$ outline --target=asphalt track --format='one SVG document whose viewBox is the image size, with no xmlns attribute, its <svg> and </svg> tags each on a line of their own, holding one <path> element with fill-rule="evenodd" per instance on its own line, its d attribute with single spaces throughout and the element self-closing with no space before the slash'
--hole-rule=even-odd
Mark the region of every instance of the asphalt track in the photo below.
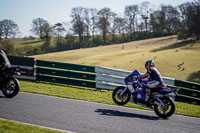
<svg viewBox="0 0 200 133">
<path fill-rule="evenodd" d="M 11 99 L 4 97 L 2 93 L 0 93 L 0 118 L 18 121 L 31 124 L 54 128 L 73 132 L 82 133 L 200 133 L 200 118 L 191 117 L 178 115 L 174 115 L 167 119 L 163 119 L 159 118 L 155 115 L 153 111 L 148 111 L 136 109 L 122 107 L 116 106 L 76 100 L 47 96 L 40 95 L 27 93 L 20 93 L 15 97 Z"/>
</svg>

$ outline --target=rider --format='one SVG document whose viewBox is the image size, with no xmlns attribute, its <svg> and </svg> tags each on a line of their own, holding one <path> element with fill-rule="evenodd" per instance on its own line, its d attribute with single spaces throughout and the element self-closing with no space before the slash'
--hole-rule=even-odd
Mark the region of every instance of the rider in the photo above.
<svg viewBox="0 0 200 133">
<path fill-rule="evenodd" d="M 6 55 L 3 50 L 0 50 L 0 74 L 1 76 L 2 71 L 6 69 L 7 68 L 11 67 L 11 65 Z"/>
<path fill-rule="evenodd" d="M 149 81 L 147 84 L 146 90 L 147 89 L 149 88 L 150 90 L 149 89 L 149 94 L 147 95 L 149 95 L 148 99 L 145 100 L 148 102 L 150 102 L 150 98 L 152 93 L 153 92 L 160 88 L 163 88 L 164 86 L 164 82 L 159 72 L 155 67 L 155 64 L 153 60 L 147 60 L 145 64 L 145 69 L 146 67 L 147 71 L 144 75 L 137 76 L 133 78 L 139 79 L 148 78 L 150 79 L 150 83 Z"/>
</svg>

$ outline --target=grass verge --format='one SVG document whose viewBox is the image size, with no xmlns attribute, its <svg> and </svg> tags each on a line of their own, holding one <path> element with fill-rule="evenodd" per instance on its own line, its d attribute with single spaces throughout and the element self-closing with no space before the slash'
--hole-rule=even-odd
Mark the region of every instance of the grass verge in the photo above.
<svg viewBox="0 0 200 133">
<path fill-rule="evenodd" d="M 34 126 L 26 124 L 15 122 L 13 121 L 0 119 L 0 133 L 61 133 L 60 131 L 56 131 L 45 128 L 40 127 L 36 126 Z"/>
<path fill-rule="evenodd" d="M 36 82 L 24 81 L 20 81 L 21 85 L 21 91 L 26 92 L 39 94 L 46 95 L 61 97 L 65 98 L 76 99 L 81 100 L 94 102 L 108 104 L 117 105 L 113 102 L 112 97 L 112 91 L 104 90 L 98 90 L 90 88 L 68 87 L 70 86 L 64 85 L 58 85 L 46 83 Z M 196 117 L 200 117 L 200 106 L 196 105 L 178 102 L 176 102 L 176 114 L 191 116 Z M 125 106 L 127 107 L 143 109 L 148 109 L 138 105 L 130 103 L 129 103 Z"/>
</svg>

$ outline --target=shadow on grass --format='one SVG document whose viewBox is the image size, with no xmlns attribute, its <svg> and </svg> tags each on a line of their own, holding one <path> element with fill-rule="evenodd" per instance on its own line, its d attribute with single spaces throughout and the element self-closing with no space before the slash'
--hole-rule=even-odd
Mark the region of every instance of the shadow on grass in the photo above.
<svg viewBox="0 0 200 133">
<path fill-rule="evenodd" d="M 200 83 L 200 71 L 196 71 L 198 72 L 195 72 L 191 74 L 187 77 L 187 80 L 190 81 L 198 83 Z"/>
<path fill-rule="evenodd" d="M 23 45 L 29 44 L 33 44 L 37 43 L 42 42 L 41 40 L 37 41 L 33 40 L 35 41 L 24 42 Z"/>
<path fill-rule="evenodd" d="M 161 119 L 161 118 L 153 116 L 151 116 L 140 114 L 130 113 L 117 111 L 117 110 L 102 109 L 98 109 L 94 111 L 100 114 L 100 115 L 115 116 L 121 117 L 138 118 L 150 120 L 157 120 Z"/>
<path fill-rule="evenodd" d="M 168 46 L 160 47 L 161 48 L 151 50 L 151 52 L 157 52 L 166 50 L 178 48 L 186 46 L 196 42 L 195 40 L 185 40 L 187 41 L 178 42 Z"/>
</svg>

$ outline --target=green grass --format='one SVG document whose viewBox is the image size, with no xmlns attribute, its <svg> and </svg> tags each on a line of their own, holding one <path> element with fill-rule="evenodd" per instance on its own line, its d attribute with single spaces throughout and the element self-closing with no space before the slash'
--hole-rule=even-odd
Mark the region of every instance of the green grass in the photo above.
<svg viewBox="0 0 200 133">
<path fill-rule="evenodd" d="M 81 100 L 94 102 L 107 104 L 116 105 L 113 101 L 112 98 L 112 91 L 102 90 L 98 90 L 90 88 L 68 87 L 70 86 L 64 85 L 60 85 L 50 84 L 38 82 L 20 81 L 21 85 L 21 91 L 32 93 L 35 93 L 45 95 L 55 96 L 60 97 L 73 99 L 77 99 Z M 176 114 L 191 116 L 196 117 L 200 117 L 200 106 L 196 105 L 178 102 L 176 102 Z M 148 109 L 140 106 L 130 103 L 129 103 L 125 106 L 127 107 L 144 109 Z"/>
<path fill-rule="evenodd" d="M 15 42 L 15 46 L 16 48 L 29 47 L 40 47 L 44 42 L 45 41 L 33 40 L 26 40 L 28 41 L 23 41 Z"/>
<path fill-rule="evenodd" d="M 45 43 L 45 41 L 40 40 L 36 39 L 34 40 L 19 41 L 14 43 L 15 51 L 14 53 L 10 53 L 11 55 L 22 56 L 28 55 L 39 54 L 43 53 L 46 51 L 43 48 L 43 47 Z M 52 38 L 50 42 L 50 46 L 49 47 L 50 49 L 54 47 L 55 47 L 55 43 L 56 39 L 54 38 Z"/>
<path fill-rule="evenodd" d="M 38 126 L 34 126 L 26 124 L 16 122 L 7 120 L 4 120 L 0 119 L 0 133 L 61 133 L 61 132 L 48 129 L 39 127 Z"/>
</svg>

